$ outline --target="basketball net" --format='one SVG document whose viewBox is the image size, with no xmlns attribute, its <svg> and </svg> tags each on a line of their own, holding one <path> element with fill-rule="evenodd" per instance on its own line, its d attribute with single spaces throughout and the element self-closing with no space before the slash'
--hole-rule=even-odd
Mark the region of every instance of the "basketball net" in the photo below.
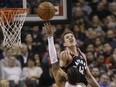
<svg viewBox="0 0 116 87">
<path fill-rule="evenodd" d="M 21 46 L 21 30 L 23 25 L 28 11 L 26 10 L 28 9 L 20 8 L 2 8 L 4 9 L 0 9 L 0 25 L 3 32 L 4 39 L 3 40 L 3 47 L 5 47 L 13 49 L 13 47 L 14 47 L 18 46 L 17 47 Z"/>
</svg>

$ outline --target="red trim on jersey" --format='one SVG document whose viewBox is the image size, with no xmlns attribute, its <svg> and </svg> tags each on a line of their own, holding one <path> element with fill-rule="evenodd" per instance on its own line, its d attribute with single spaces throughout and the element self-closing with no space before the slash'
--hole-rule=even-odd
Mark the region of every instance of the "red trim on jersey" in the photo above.
<svg viewBox="0 0 116 87">
<path fill-rule="evenodd" d="M 83 54 L 80 49 L 81 48 L 77 48 L 78 51 L 84 59 L 86 61 L 84 56 L 83 55 Z"/>
<path fill-rule="evenodd" d="M 71 65 L 71 63 L 73 59 L 71 59 L 68 64 L 67 64 L 64 66 L 62 67 L 66 68 L 70 63 Z"/>
</svg>

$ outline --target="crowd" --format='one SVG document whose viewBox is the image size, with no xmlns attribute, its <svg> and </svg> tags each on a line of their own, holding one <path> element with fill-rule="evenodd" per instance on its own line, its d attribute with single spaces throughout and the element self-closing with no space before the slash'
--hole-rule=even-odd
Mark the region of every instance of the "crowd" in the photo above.
<svg viewBox="0 0 116 87">
<path fill-rule="evenodd" d="M 55 25 L 54 38 L 55 36 L 55 45 L 57 52 L 58 58 L 60 53 L 65 48 L 62 43 L 61 37 L 62 33 L 68 30 L 74 31 L 73 32 L 77 40 L 78 46 L 86 55 L 89 68 L 90 68 L 92 74 L 98 82 L 100 86 L 101 87 L 116 87 L 116 4 L 115 0 L 72 0 L 72 18 L 70 23 L 68 24 L 59 24 Z M 16 51 L 15 56 L 14 54 L 10 49 L 6 48 L 0 48 L 0 80 L 1 85 L 0 87 L 7 87 L 8 83 L 11 87 L 51 87 L 49 86 L 55 87 L 54 84 L 55 83 L 51 72 L 51 68 L 48 51 L 47 37 L 41 26 L 37 25 L 39 26 L 24 26 L 21 33 L 22 42 L 22 46 L 21 48 L 17 48 Z M 0 41 L 1 43 L 3 39 L 2 35 L 2 31 L 0 29 Z"/>
</svg>

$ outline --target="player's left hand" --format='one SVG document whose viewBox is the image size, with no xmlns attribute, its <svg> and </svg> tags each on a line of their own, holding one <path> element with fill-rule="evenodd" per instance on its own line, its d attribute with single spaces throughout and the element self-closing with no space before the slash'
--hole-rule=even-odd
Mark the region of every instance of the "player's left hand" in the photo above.
<svg viewBox="0 0 116 87">
<path fill-rule="evenodd" d="M 44 22 L 44 27 L 43 28 L 45 31 L 48 37 L 49 36 L 53 36 L 54 31 L 55 27 L 53 26 L 48 22 L 46 22 L 45 24 Z"/>
</svg>

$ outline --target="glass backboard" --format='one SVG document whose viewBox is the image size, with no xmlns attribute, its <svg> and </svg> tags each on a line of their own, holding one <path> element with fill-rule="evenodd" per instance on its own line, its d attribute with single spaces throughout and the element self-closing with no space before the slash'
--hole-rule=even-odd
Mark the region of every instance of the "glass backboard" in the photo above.
<svg viewBox="0 0 116 87">
<path fill-rule="evenodd" d="M 57 23 L 68 22 L 71 16 L 71 0 L 0 0 L 0 8 L 28 8 L 29 10 L 29 12 L 26 18 L 26 21 L 24 22 L 28 23 L 35 22 L 35 24 L 39 22 L 39 23 L 44 22 L 40 17 L 38 17 L 36 13 L 38 5 L 42 2 L 48 1 L 52 3 L 55 7 L 56 13 L 55 11 L 55 15 L 50 21 L 54 23 L 56 22 Z"/>
</svg>

